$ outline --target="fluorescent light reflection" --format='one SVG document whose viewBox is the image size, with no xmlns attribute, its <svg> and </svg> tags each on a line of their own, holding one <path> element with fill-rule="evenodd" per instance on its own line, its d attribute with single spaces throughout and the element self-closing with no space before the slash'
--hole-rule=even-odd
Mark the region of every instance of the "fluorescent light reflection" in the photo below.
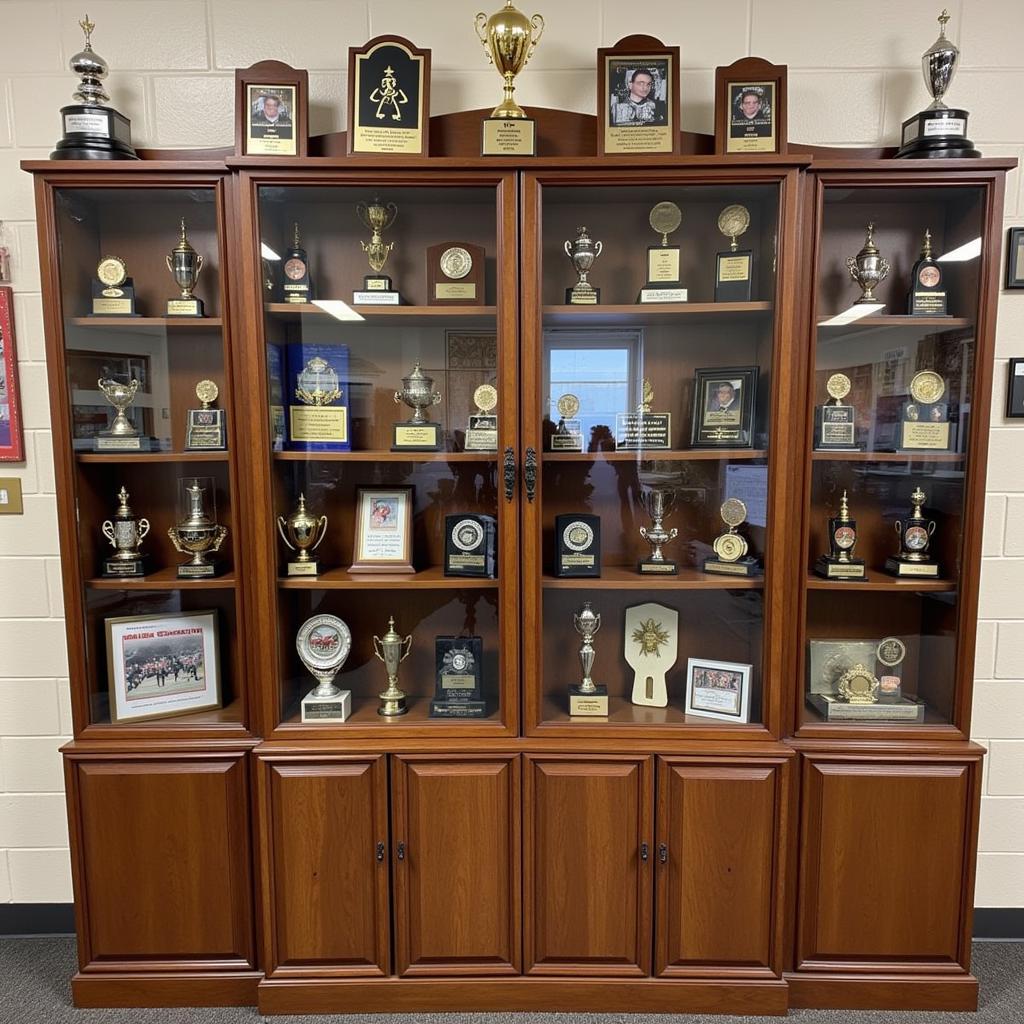
<svg viewBox="0 0 1024 1024">
<path fill-rule="evenodd" d="M 278 261 L 282 258 L 268 246 L 265 242 L 261 242 L 261 254 L 264 259 L 275 261 Z"/>
<path fill-rule="evenodd" d="M 979 257 L 981 253 L 982 241 L 980 236 L 962 246 L 938 257 L 936 262 L 959 262 L 968 261 Z"/>
<path fill-rule="evenodd" d="M 846 310 L 819 324 L 820 327 L 842 326 L 858 320 L 885 308 L 884 304 L 878 303 L 856 303 Z"/>
<path fill-rule="evenodd" d="M 366 319 L 350 306 L 341 300 L 319 300 L 313 299 L 313 304 L 329 315 L 340 321 L 363 321 Z"/>
</svg>

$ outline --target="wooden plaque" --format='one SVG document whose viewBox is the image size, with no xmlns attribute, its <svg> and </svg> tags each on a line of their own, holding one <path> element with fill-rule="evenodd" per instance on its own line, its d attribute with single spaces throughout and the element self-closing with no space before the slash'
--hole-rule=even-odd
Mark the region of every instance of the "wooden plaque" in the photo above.
<svg viewBox="0 0 1024 1024">
<path fill-rule="evenodd" d="M 278 61 L 269 60 L 256 63 L 248 68 L 235 70 L 236 156 L 304 157 L 308 156 L 308 73 Z"/>
<path fill-rule="evenodd" d="M 482 246 L 456 241 L 430 246 L 426 252 L 427 274 L 427 305 L 485 305 L 485 250 Z"/>
<path fill-rule="evenodd" d="M 14 324 L 13 290 L 9 287 L 0 287 L 0 461 L 20 462 L 25 459 L 21 411 L 18 384 Z"/>
<path fill-rule="evenodd" d="M 715 153 L 719 155 L 732 154 L 785 154 L 787 150 L 787 65 L 774 65 L 759 57 L 748 57 L 716 69 L 715 102 Z"/>
</svg>

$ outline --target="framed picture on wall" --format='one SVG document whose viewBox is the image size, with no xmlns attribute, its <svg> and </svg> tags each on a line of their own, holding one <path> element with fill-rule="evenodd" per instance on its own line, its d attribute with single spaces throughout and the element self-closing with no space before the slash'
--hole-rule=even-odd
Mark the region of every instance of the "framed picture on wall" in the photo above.
<svg viewBox="0 0 1024 1024">
<path fill-rule="evenodd" d="M 1008 232 L 1007 247 L 1005 289 L 1024 289 L 1024 227 L 1011 227 Z"/>
<path fill-rule="evenodd" d="M 10 287 L 0 287 L 0 461 L 20 462 L 25 458 L 23 433 L 17 373 L 17 360 L 14 321 L 13 292 Z"/>
</svg>

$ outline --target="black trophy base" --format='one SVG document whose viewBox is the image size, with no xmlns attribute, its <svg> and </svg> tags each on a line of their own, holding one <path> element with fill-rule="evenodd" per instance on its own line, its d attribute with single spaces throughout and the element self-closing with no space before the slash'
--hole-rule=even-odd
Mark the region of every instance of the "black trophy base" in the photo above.
<svg viewBox="0 0 1024 1024">
<path fill-rule="evenodd" d="M 428 422 L 424 423 L 416 423 L 410 422 L 393 424 L 393 438 L 391 448 L 391 452 L 434 452 L 442 450 L 443 444 L 443 437 L 440 425 Z"/>
<path fill-rule="evenodd" d="M 142 554 L 130 559 L 110 558 L 103 560 L 101 574 L 104 578 L 120 578 L 124 579 L 145 577 L 151 570 L 151 556 L 147 554 Z"/>
<path fill-rule="evenodd" d="M 390 277 L 379 275 L 366 275 L 364 279 L 364 289 L 353 292 L 353 303 L 359 305 L 401 305 L 401 294 L 393 288 Z"/>
<path fill-rule="evenodd" d="M 609 713 L 609 701 L 607 685 L 596 685 L 595 690 L 588 692 L 581 691 L 579 684 L 572 684 L 568 688 L 569 713 L 571 717 L 607 717 Z"/>
<path fill-rule="evenodd" d="M 817 576 L 829 580 L 854 581 L 867 581 L 866 564 L 860 560 L 852 559 L 846 563 L 833 559 L 828 556 L 820 556 L 816 563 L 814 571 Z"/>
<path fill-rule="evenodd" d="M 61 118 L 65 134 L 50 155 L 50 160 L 135 160 L 140 159 L 130 143 L 130 120 L 111 108 L 86 104 L 61 107 Z"/>
<path fill-rule="evenodd" d="M 120 436 L 100 434 L 93 438 L 93 452 L 108 454 L 122 452 L 147 452 L 155 450 L 157 446 L 155 439 L 144 435 Z"/>
<path fill-rule="evenodd" d="M 206 318 L 202 299 L 196 298 L 190 299 L 173 299 L 167 301 L 166 317 L 201 318 Z"/>
<path fill-rule="evenodd" d="M 200 564 L 189 563 L 177 566 L 177 578 L 182 579 L 200 579 L 220 577 L 226 570 L 226 564 L 218 559 Z"/>
<path fill-rule="evenodd" d="M 939 578 L 939 564 L 932 562 L 907 561 L 895 556 L 889 556 L 886 561 L 884 569 L 887 574 L 902 578 Z"/>
<path fill-rule="evenodd" d="M 438 700 L 432 700 L 429 714 L 430 718 L 445 718 L 449 719 L 468 718 L 482 718 L 486 716 L 486 700 L 473 700 L 454 702 Z"/>
<path fill-rule="evenodd" d="M 858 451 L 862 450 L 855 440 L 856 435 L 855 412 L 852 406 L 827 404 L 816 408 L 814 445 L 815 451 Z"/>
<path fill-rule="evenodd" d="M 638 572 L 642 575 L 649 575 L 666 576 L 678 574 L 678 566 L 675 562 L 664 560 L 657 561 L 649 560 L 641 560 L 638 564 Z"/>
<path fill-rule="evenodd" d="M 714 558 L 706 558 L 703 564 L 703 569 L 705 573 L 749 578 L 762 576 L 762 570 L 759 559 L 748 557 L 729 562 Z"/>
<path fill-rule="evenodd" d="M 600 304 L 600 296 L 601 292 L 600 288 L 589 288 L 585 290 L 581 290 L 576 288 L 567 288 L 565 292 L 565 303 L 569 305 L 595 305 Z"/>
<path fill-rule="evenodd" d="M 300 288 L 286 285 L 284 291 L 283 299 L 285 303 L 294 304 L 308 304 L 311 300 L 311 292 L 309 288 L 305 286 Z"/>
<path fill-rule="evenodd" d="M 728 250 L 717 253 L 716 262 L 715 302 L 750 302 L 752 297 L 752 265 L 753 257 L 752 250 Z"/>
<path fill-rule="evenodd" d="M 561 433 L 557 432 L 550 437 L 550 450 L 553 452 L 582 452 L 584 449 L 582 433 L 571 432 Z"/>
<path fill-rule="evenodd" d="M 903 143 L 895 158 L 926 159 L 947 159 L 980 158 L 982 154 L 965 135 L 968 113 L 962 109 L 947 108 L 938 110 L 925 110 L 903 122 L 902 135 Z"/>
</svg>

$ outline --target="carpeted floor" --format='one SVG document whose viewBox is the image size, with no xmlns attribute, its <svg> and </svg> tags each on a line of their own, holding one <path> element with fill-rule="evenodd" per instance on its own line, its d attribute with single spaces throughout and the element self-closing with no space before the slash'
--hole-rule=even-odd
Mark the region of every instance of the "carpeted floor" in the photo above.
<svg viewBox="0 0 1024 1024">
<path fill-rule="evenodd" d="M 261 1019 L 253 1008 L 77 1010 L 70 1005 L 69 979 L 76 968 L 75 943 L 72 937 L 0 938 L 0 1024 L 213 1024 L 256 1024 Z M 1024 942 L 981 942 L 974 945 L 973 968 L 982 988 L 978 1014 L 823 1011 L 792 1011 L 789 1018 L 802 1024 L 977 1024 L 1015 1024 L 1024 1020 Z M 618 1014 L 475 1014 L 367 1015 L 265 1018 L 271 1022 L 313 1021 L 317 1024 L 388 1024 L 392 1020 L 402 1024 L 530 1024 L 618 1024 L 629 1021 L 638 1024 L 728 1024 L 777 1021 L 782 1018 L 718 1016 L 650 1015 L 643 1017 Z"/>
</svg>

